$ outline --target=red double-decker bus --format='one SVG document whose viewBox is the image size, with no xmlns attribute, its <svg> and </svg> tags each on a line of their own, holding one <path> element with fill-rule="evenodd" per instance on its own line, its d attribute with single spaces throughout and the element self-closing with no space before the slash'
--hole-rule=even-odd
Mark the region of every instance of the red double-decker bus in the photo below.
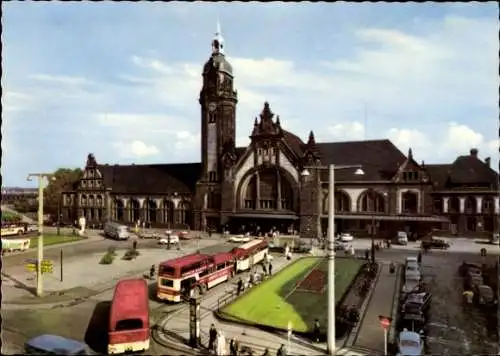
<svg viewBox="0 0 500 356">
<path fill-rule="evenodd" d="M 201 295 L 207 290 L 234 277 L 234 256 L 230 253 L 220 253 L 213 255 L 209 255 L 196 253 L 161 263 L 158 268 L 157 289 L 157 295 L 158 299 L 173 302 L 180 302 L 186 297 Z"/>
<path fill-rule="evenodd" d="M 149 314 L 148 287 L 145 279 L 120 280 L 116 286 L 110 312 L 108 339 L 108 354 L 117 354 L 147 350 L 149 349 L 150 340 L 149 335 Z"/>
</svg>

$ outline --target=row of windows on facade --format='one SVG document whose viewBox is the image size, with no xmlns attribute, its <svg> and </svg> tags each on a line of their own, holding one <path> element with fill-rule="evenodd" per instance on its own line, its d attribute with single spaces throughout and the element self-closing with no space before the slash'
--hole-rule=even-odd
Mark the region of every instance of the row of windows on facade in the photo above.
<svg viewBox="0 0 500 356">
<path fill-rule="evenodd" d="M 82 189 L 83 188 L 102 188 L 102 184 L 101 180 L 93 180 L 95 179 L 87 180 L 83 179 L 80 181 Z"/>
<path fill-rule="evenodd" d="M 260 199 L 256 205 L 256 200 L 245 199 L 244 203 L 244 208 L 249 209 L 278 209 L 278 201 L 273 199 Z M 288 210 L 292 210 L 293 208 L 292 204 L 291 204 L 290 200 L 286 199 L 281 199 L 281 209 Z"/>
<path fill-rule="evenodd" d="M 404 181 L 415 181 L 419 180 L 419 176 L 420 176 L 418 171 L 404 171 L 402 175 Z"/>
<path fill-rule="evenodd" d="M 93 195 L 86 196 L 81 194 L 79 206 L 104 206 L 104 198 L 100 195 L 94 197 Z M 63 203 L 64 206 L 69 206 L 73 205 L 75 201 L 73 196 L 64 196 Z M 183 210 L 189 209 L 189 203 L 187 202 L 181 201 L 176 208 L 179 210 Z M 164 209 L 174 209 L 174 203 L 171 201 L 164 201 Z M 134 209 L 139 209 L 141 204 L 137 201 L 131 198 L 130 203 Z M 157 209 L 156 202 L 152 200 L 148 200 L 147 204 L 151 208 Z M 119 200 L 115 200 L 112 204 L 118 207 L 123 206 L 123 202 Z"/>
<path fill-rule="evenodd" d="M 149 222 L 156 222 L 175 223 L 173 222 L 185 223 L 191 219 L 190 212 L 186 211 L 179 211 L 175 216 L 173 211 L 169 211 L 161 212 L 156 209 L 142 210 L 143 214 L 141 214 L 141 209 L 131 209 L 117 208 L 112 211 L 112 220 L 129 221 L 133 222 L 139 220 L 143 220 Z M 81 209 L 80 215 L 86 216 L 88 221 L 101 221 L 104 217 L 104 209 L 96 208 Z"/>
<path fill-rule="evenodd" d="M 470 197 L 464 197 L 464 212 L 469 213 L 473 213 L 477 212 L 477 202 L 474 198 Z M 490 213 L 494 211 L 494 201 L 492 197 L 487 197 L 481 200 L 481 213 Z M 460 199 L 457 197 L 451 197 L 447 202 L 447 207 L 448 212 L 460 212 Z M 435 198 L 433 199 L 435 211 L 442 212 L 443 210 L 443 198 Z"/>
</svg>

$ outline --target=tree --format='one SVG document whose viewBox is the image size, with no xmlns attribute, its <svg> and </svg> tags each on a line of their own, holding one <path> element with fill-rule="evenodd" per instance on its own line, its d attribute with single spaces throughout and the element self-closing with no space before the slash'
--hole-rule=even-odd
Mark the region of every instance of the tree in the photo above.
<svg viewBox="0 0 500 356">
<path fill-rule="evenodd" d="M 45 189 L 44 194 L 44 211 L 45 213 L 57 216 L 60 201 L 62 193 L 66 191 L 72 191 L 74 188 L 76 183 L 79 181 L 83 174 L 82 170 L 79 168 L 73 169 L 65 168 L 61 168 L 55 171 L 53 176 L 55 179 L 50 180 L 48 185 Z"/>
<path fill-rule="evenodd" d="M 22 221 L 22 217 L 18 214 L 8 211 L 3 211 L 2 209 L 2 214 L 1 219 L 2 223 L 15 224 L 19 223 Z"/>
</svg>

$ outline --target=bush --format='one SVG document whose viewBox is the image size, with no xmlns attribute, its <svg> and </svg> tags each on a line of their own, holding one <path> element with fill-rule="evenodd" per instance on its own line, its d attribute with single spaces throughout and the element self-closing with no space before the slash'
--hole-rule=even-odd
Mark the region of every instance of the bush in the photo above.
<svg viewBox="0 0 500 356">
<path fill-rule="evenodd" d="M 127 250 L 122 258 L 124 260 L 132 260 L 136 258 L 136 257 L 140 255 L 139 251 L 134 249 L 131 249 Z"/>
<path fill-rule="evenodd" d="M 112 253 L 111 253 L 108 251 L 102 258 L 100 261 L 100 264 L 105 264 L 107 265 L 112 264 L 115 258 L 115 255 Z"/>
</svg>

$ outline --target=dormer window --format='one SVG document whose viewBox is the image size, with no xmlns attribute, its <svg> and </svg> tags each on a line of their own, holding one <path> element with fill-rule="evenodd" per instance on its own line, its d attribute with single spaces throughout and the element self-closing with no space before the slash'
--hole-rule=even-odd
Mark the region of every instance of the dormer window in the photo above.
<svg viewBox="0 0 500 356">
<path fill-rule="evenodd" d="M 402 177 L 403 177 L 403 181 L 418 181 L 419 179 L 419 172 L 417 171 L 406 171 L 408 172 L 403 172 Z"/>
</svg>

